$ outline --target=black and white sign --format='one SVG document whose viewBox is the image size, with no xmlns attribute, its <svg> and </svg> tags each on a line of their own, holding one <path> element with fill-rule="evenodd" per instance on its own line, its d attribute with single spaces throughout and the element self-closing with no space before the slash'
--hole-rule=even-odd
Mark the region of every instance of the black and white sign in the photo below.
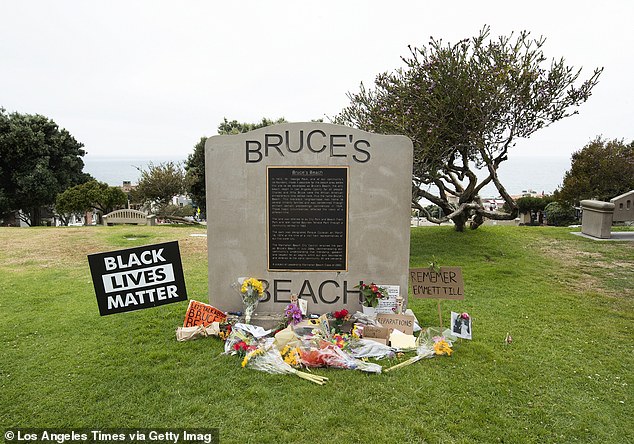
<svg viewBox="0 0 634 444">
<path fill-rule="evenodd" d="M 142 309 L 187 300 L 187 297 L 178 242 L 177 241 L 141 247 L 88 255 L 88 260 L 101 316 L 117 313 Z"/>
<path fill-rule="evenodd" d="M 267 167 L 268 188 L 268 270 L 306 271 L 331 270 L 346 271 L 347 264 L 348 167 Z"/>
</svg>

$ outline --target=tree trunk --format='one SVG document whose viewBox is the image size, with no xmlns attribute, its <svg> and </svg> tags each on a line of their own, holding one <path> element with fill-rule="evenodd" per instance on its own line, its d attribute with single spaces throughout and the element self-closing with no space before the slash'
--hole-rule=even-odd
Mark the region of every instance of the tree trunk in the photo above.
<svg viewBox="0 0 634 444">
<path fill-rule="evenodd" d="M 473 230 L 477 229 L 480 226 L 484 223 L 484 218 L 482 214 L 479 213 L 475 215 L 471 222 L 470 227 Z"/>
<path fill-rule="evenodd" d="M 41 208 L 39 207 L 34 207 L 31 212 L 31 226 L 36 227 L 36 226 L 40 226 L 42 221 L 41 216 Z"/>
<path fill-rule="evenodd" d="M 454 222 L 455 226 L 455 230 L 459 232 L 464 232 L 467 220 L 468 220 L 468 215 L 465 213 L 467 212 L 463 212 L 452 218 L 453 223 Z"/>
</svg>

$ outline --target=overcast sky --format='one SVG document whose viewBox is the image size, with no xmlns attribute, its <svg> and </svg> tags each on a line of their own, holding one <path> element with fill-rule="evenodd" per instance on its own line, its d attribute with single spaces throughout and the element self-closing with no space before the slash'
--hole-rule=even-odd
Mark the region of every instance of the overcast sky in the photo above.
<svg viewBox="0 0 634 444">
<path fill-rule="evenodd" d="M 302 121 L 333 116 L 349 103 L 345 93 L 358 90 L 360 81 L 370 85 L 377 73 L 398 68 L 409 44 L 422 47 L 433 36 L 451 43 L 475 35 L 488 23 L 494 36 L 525 29 L 548 38 L 544 51 L 548 58 L 564 57 L 570 66 L 583 67 L 582 78 L 587 78 L 595 67 L 606 67 L 592 97 L 579 109 L 580 114 L 559 122 L 518 144 L 514 152 L 521 156 L 530 154 L 568 156 L 596 137 L 634 139 L 634 56 L 634 1 L 573 1 L 535 0 L 528 2 L 455 0 L 450 2 L 401 1 L 189 1 L 64 1 L 0 0 L 0 106 L 11 112 L 46 115 L 84 144 L 89 157 L 185 158 L 202 135 L 212 136 L 224 117 L 253 123 L 263 117 Z"/>
</svg>

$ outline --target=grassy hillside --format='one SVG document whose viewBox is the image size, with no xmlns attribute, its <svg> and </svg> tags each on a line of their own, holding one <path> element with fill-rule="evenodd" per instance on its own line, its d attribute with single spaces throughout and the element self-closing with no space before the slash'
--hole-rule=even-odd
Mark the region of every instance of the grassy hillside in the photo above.
<svg viewBox="0 0 634 444">
<path fill-rule="evenodd" d="M 457 343 L 454 356 L 425 360 L 388 374 L 370 375 L 357 372 L 320 369 L 314 372 L 331 378 L 323 388 L 290 376 L 274 376 L 240 368 L 238 358 L 221 356 L 222 342 L 214 338 L 178 344 L 173 331 L 181 324 L 187 302 L 100 318 L 86 258 L 87 254 L 178 239 L 190 298 L 207 300 L 206 239 L 189 235 L 205 231 L 190 227 L 127 227 L 35 228 L 0 228 L 0 321 L 0 428 L 19 427 L 177 427 L 220 428 L 221 442 L 374 442 L 486 443 L 495 442 L 634 442 L 630 421 L 634 414 L 632 393 L 634 360 L 634 243 L 596 242 L 570 235 L 569 229 L 525 227 L 483 227 L 473 232 L 457 233 L 448 227 L 412 229 L 411 266 L 426 266 L 434 255 L 440 264 L 462 266 L 467 296 L 464 301 L 443 301 L 442 306 L 446 319 L 451 311 L 468 311 L 473 319 L 473 340 Z M 438 324 L 435 300 L 412 300 L 410 304 L 423 326 Z M 504 340 L 508 332 L 514 339 L 509 345 Z"/>
</svg>

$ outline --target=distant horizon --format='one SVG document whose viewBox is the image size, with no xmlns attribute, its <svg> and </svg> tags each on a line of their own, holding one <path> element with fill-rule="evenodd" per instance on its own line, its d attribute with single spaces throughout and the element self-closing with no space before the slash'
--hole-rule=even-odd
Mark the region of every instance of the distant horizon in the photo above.
<svg viewBox="0 0 634 444">
<path fill-rule="evenodd" d="M 571 160 L 569 156 L 553 154 L 515 155 L 511 153 L 508 160 L 501 164 L 498 172 L 501 182 L 511 195 L 518 195 L 524 190 L 531 189 L 539 193 L 543 192 L 550 194 L 561 185 L 565 172 L 569 170 L 571 165 Z M 146 168 L 151 162 L 156 164 L 168 161 L 184 162 L 186 157 L 178 159 L 166 156 L 157 156 L 152 158 L 141 156 L 128 157 L 120 156 L 92 156 L 88 158 L 84 157 L 84 171 L 90 174 L 101 182 L 107 183 L 111 186 L 120 186 L 125 180 L 137 184 L 140 173 L 135 167 Z M 481 197 L 499 197 L 494 185 L 489 184 L 482 189 Z M 485 172 L 477 169 L 476 173 L 481 180 Z"/>
<path fill-rule="evenodd" d="M 155 159 L 163 161 L 177 160 L 175 156 L 163 154 L 154 156 L 142 155 L 143 154 L 126 156 L 127 155 L 116 155 L 112 156 L 102 155 L 91 155 L 88 153 L 81 158 L 85 161 L 88 156 L 92 160 L 119 160 L 123 161 L 128 160 L 150 160 Z M 571 159 L 572 153 L 560 153 L 554 152 L 530 154 L 522 153 L 515 154 L 511 151 L 509 154 L 509 158 L 531 158 L 535 157 L 542 158 L 566 158 Z M 193 153 L 193 149 L 192 152 L 187 154 L 179 159 L 183 161 L 186 161 L 189 155 Z"/>
</svg>

